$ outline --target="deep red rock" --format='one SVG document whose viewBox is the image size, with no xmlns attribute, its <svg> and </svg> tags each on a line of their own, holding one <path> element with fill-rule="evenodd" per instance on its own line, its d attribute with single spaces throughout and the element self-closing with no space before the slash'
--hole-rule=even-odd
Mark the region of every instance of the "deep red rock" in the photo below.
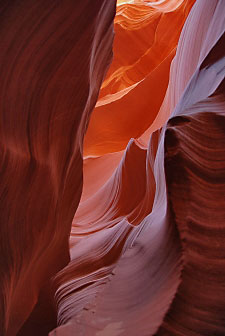
<svg viewBox="0 0 225 336">
<path fill-rule="evenodd" d="M 0 335 L 15 336 L 36 304 L 41 289 L 55 273 L 68 263 L 69 259 L 68 239 L 73 217 L 79 202 L 82 189 L 82 148 L 83 138 L 91 112 L 96 102 L 102 81 L 112 57 L 113 27 L 112 25 L 115 12 L 115 1 L 98 0 L 76 1 L 69 0 L 64 2 L 43 0 L 31 2 L 27 0 L 19 1 L 11 1 L 1 2 L 0 13 L 1 20 L 0 33 L 0 70 L 1 78 L 0 101 L 0 137 L 1 143 L 0 154 L 1 170 L 0 203 L 1 207 L 0 248 L 1 267 L 0 280 Z M 36 327 L 32 330 L 26 325 L 20 335 L 37 333 Z M 44 333 L 40 330 L 39 335 Z"/>
</svg>

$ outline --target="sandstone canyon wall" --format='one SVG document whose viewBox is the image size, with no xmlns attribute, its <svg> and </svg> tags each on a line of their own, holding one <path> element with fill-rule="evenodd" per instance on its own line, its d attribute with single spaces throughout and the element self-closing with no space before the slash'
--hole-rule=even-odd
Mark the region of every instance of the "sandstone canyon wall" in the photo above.
<svg viewBox="0 0 225 336">
<path fill-rule="evenodd" d="M 115 37 L 114 60 L 105 80 L 85 138 L 84 187 L 82 198 L 73 221 L 70 243 L 72 260 L 65 269 L 59 272 L 55 280 L 58 286 L 56 297 L 58 305 L 58 323 L 62 325 L 55 330 L 58 335 L 140 335 L 221 335 L 225 333 L 224 317 L 225 302 L 223 278 L 224 252 L 224 177 L 224 49 L 225 9 L 222 1 L 197 1 L 192 8 L 190 2 L 184 2 L 171 13 L 156 12 L 150 7 L 143 9 L 142 5 L 135 8 L 135 13 L 140 10 L 144 18 L 142 25 L 147 30 L 147 12 L 151 14 L 151 27 L 155 25 L 154 38 L 162 22 L 161 35 L 169 24 L 183 24 L 190 9 L 190 13 L 185 22 L 171 67 L 168 58 L 169 49 L 164 55 L 164 60 L 152 70 L 151 56 L 156 54 L 151 45 L 147 60 L 151 63 L 145 66 L 146 74 L 138 68 L 146 55 L 146 50 L 136 56 L 138 61 L 121 59 L 126 63 L 131 62 L 132 66 L 120 65 L 116 53 L 116 40 L 121 32 Z M 123 19 L 127 23 L 125 31 L 131 29 L 130 22 L 135 26 L 141 15 L 133 15 L 132 21 L 127 13 Z M 118 8 L 115 24 L 122 21 L 121 12 L 134 11 L 133 5 Z M 129 133 L 123 132 L 122 121 L 129 119 L 127 129 Z M 176 42 L 167 38 L 170 48 L 176 48 Z M 128 81 L 128 73 L 132 75 L 132 71 L 138 77 Z M 140 81 L 149 83 L 139 89 Z M 138 30 L 133 30 L 131 34 L 137 34 Z M 135 50 L 139 47 L 127 45 Z M 131 93 L 135 99 L 129 101 Z M 159 50 L 165 51 L 159 43 Z M 167 19 L 167 26 L 162 24 Z M 155 79 L 161 75 L 159 82 Z M 162 101 L 156 105 L 157 99 Z M 168 65 L 162 68 L 166 61 Z"/>
<path fill-rule="evenodd" d="M 1 237 L 1 271 L 0 275 L 1 295 L 1 334 L 9 336 L 44 335 L 75 336 L 225 336 L 225 234 L 225 11 L 224 0 L 138 0 L 117 2 L 109 0 L 49 1 L 30 2 L 17 0 L 2 4 L 0 13 L 2 20 L 0 28 L 2 86 L 1 91 Z"/>
<path fill-rule="evenodd" d="M 42 1 L 15 0 L 11 1 L 1 1 L 0 8 L 1 25 L 0 30 L 1 53 L 0 57 L 1 75 L 0 103 L 1 175 L 0 197 L 1 201 L 0 265 L 0 334 L 11 336 L 16 335 L 34 308 L 32 319 L 33 329 L 29 330 L 29 320 L 20 335 L 41 335 L 46 334 L 47 323 L 44 319 L 50 308 L 43 312 L 49 293 L 47 289 L 49 279 L 69 261 L 68 239 L 70 232 L 72 219 L 78 205 L 82 189 L 82 148 L 83 138 L 91 112 L 96 102 L 103 77 L 111 61 L 112 55 L 113 27 L 113 19 L 115 12 L 115 1 L 102 0 L 56 1 Z M 36 304 L 43 288 L 44 298 L 39 299 L 44 302 Z"/>
</svg>

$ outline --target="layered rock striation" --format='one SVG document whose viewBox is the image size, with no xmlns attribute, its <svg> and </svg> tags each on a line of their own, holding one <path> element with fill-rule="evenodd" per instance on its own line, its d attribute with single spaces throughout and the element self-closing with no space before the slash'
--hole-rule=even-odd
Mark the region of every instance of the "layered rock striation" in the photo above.
<svg viewBox="0 0 225 336">
<path fill-rule="evenodd" d="M 96 147 L 86 158 L 84 168 L 84 189 L 81 201 L 73 221 L 70 241 L 71 251 L 71 263 L 54 278 L 57 284 L 56 298 L 58 306 L 58 322 L 61 326 L 56 329 L 56 334 L 97 335 L 177 335 L 181 336 L 206 335 L 223 335 L 225 326 L 223 318 L 225 310 L 223 288 L 224 243 L 223 239 L 224 221 L 224 117 L 225 113 L 224 90 L 225 59 L 224 54 L 224 7 L 222 1 L 198 1 L 193 6 L 183 28 L 171 67 L 167 90 L 163 101 L 151 123 L 137 136 L 130 140 L 124 151 L 117 151 L 104 136 L 103 120 L 99 117 L 99 125 L 94 111 L 94 130 L 101 139 L 105 152 Z M 139 90 L 136 98 L 137 106 L 146 100 Z M 107 103 L 112 106 L 114 97 L 120 101 L 118 93 L 112 93 Z M 154 100 L 156 94 L 148 84 L 149 101 Z M 101 97 L 96 107 L 106 108 L 107 104 L 103 105 L 110 96 L 106 99 Z M 137 86 L 126 92 L 125 97 L 136 90 Z M 104 90 L 114 69 L 103 84 Z M 151 114 L 151 103 L 144 114 Z M 184 9 L 180 5 L 175 12 Z M 121 105 L 121 116 L 124 111 Z M 141 125 L 136 121 L 137 128 Z"/>
<path fill-rule="evenodd" d="M 220 336 L 225 334 L 224 314 L 225 310 L 224 282 L 225 154 L 225 11 L 224 0 L 169 0 L 151 1 L 147 0 L 117 1 L 99 0 L 53 2 L 41 0 L 35 3 L 16 0 L 0 5 L 1 75 L 2 79 L 0 107 L 1 173 L 0 196 L 1 202 L 0 269 L 0 334 L 8 336 L 46 335 L 73 336 L 148 336 Z M 110 67 L 115 29 L 113 62 Z"/>
<path fill-rule="evenodd" d="M 83 138 L 91 112 L 95 105 L 103 78 L 112 58 L 113 28 L 113 20 L 115 12 L 115 1 L 98 0 L 94 1 L 38 1 L 1 1 L 0 10 L 1 21 L 0 32 L 0 43 L 1 47 L 0 64 L 1 82 L 0 97 L 0 148 L 1 175 L 0 195 L 1 205 L 0 252 L 0 335 L 15 336 L 23 325 L 20 335 L 43 335 L 55 327 L 54 312 L 50 313 L 51 305 L 48 301 L 51 296 L 48 283 L 51 277 L 69 262 L 69 250 L 68 241 L 72 220 L 80 199 L 82 188 L 82 150 Z"/>
</svg>

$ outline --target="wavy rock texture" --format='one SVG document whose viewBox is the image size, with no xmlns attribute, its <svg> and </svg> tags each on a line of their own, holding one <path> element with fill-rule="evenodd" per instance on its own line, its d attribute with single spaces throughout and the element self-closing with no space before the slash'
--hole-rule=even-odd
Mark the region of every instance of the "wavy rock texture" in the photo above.
<svg viewBox="0 0 225 336">
<path fill-rule="evenodd" d="M 46 1 L 14 0 L 0 3 L 1 84 L 0 117 L 1 160 L 0 295 L 0 334 L 6 336 L 74 335 L 79 336 L 221 336 L 225 334 L 225 300 L 224 289 L 225 271 L 224 239 L 225 198 L 225 11 L 224 0 L 133 0 L 126 4 L 122 0 L 118 2 L 115 27 L 114 59 L 104 81 L 104 76 L 112 58 L 113 25 L 116 3 L 108 0 Z M 90 113 L 96 104 L 89 126 Z M 83 150 L 83 138 L 86 131 Z"/>
<path fill-rule="evenodd" d="M 0 131 L 1 146 L 0 150 L 1 174 L 0 197 L 1 201 L 0 262 L 1 266 L 0 277 L 0 334 L 9 336 L 20 335 L 47 335 L 49 331 L 55 327 L 53 310 L 51 306 L 48 280 L 69 262 L 68 239 L 74 214 L 78 205 L 82 188 L 82 142 L 91 111 L 95 105 L 104 74 L 112 58 L 113 22 L 116 1 L 101 0 L 55 1 L 2 1 L 0 5 L 1 24 L 0 29 L 1 52 L 0 59 L 1 68 Z"/>
<path fill-rule="evenodd" d="M 162 9 L 161 6 L 146 6 L 146 3 L 123 5 L 117 7 L 117 14 L 115 18 L 115 30 L 114 55 L 113 61 L 100 92 L 100 98 L 93 113 L 84 142 L 84 156 L 98 156 L 110 152 L 124 150 L 130 138 L 137 138 L 151 125 L 157 114 L 162 103 L 168 85 L 170 65 L 171 61 L 175 54 L 177 43 L 185 20 L 194 1 L 184 0 L 177 9 L 178 1 L 165 1 L 163 2 L 171 7 Z M 137 97 L 142 97 L 142 99 L 137 99 Z"/>
<path fill-rule="evenodd" d="M 138 85 L 125 80 L 127 74 L 118 78 L 112 75 L 121 67 L 115 60 L 102 87 L 102 92 L 93 115 L 93 132 L 90 137 L 89 129 L 86 136 L 86 159 L 84 165 L 84 188 L 82 198 L 73 222 L 70 240 L 71 263 L 55 276 L 56 297 L 59 327 L 49 335 L 121 336 L 174 335 L 184 336 L 211 335 L 225 335 L 224 315 L 225 311 L 224 280 L 224 243 L 225 137 L 225 39 L 225 9 L 223 1 L 213 1 L 198 0 L 193 6 L 181 33 L 175 57 L 171 65 L 169 81 L 164 73 L 162 77 L 167 90 L 159 94 L 165 97 L 151 121 L 135 134 L 124 151 L 121 151 L 130 135 L 126 134 L 126 138 L 118 141 L 121 146 L 113 145 L 105 135 L 99 132 L 104 128 L 123 134 L 121 127 L 114 131 L 114 122 L 108 122 L 108 129 L 100 115 L 97 119 L 97 109 L 121 102 L 124 97 L 136 92 L 137 107 L 146 96 L 137 91 Z M 146 11 L 154 12 L 152 5 L 175 6 L 172 14 L 163 7 L 154 19 L 159 21 L 171 14 L 177 17 L 182 14 L 183 23 L 185 1 L 177 8 L 174 1 L 146 2 Z M 151 88 L 156 84 L 152 76 L 153 84 L 149 79 L 146 114 L 151 114 Z M 144 7 L 133 4 L 131 8 L 137 10 L 137 21 L 141 22 L 139 9 Z M 123 17 L 123 26 L 130 27 L 129 18 Z M 133 18 L 131 33 L 135 35 L 136 24 Z M 122 116 L 125 104 L 120 106 Z M 139 128 L 143 117 L 138 123 L 134 124 Z M 119 16 L 123 8 L 122 4 L 118 11 Z M 141 84 L 149 77 L 144 75 Z M 147 29 L 146 16 L 143 25 Z"/>
</svg>

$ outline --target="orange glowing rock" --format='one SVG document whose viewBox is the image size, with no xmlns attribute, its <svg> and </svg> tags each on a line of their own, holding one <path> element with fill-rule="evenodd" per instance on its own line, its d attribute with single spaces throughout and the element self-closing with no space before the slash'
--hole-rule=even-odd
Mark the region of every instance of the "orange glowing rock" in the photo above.
<svg viewBox="0 0 225 336">
<path fill-rule="evenodd" d="M 109 336 L 180 335 L 184 336 L 224 334 L 225 298 L 220 294 L 223 290 L 224 268 L 224 195 L 225 143 L 224 56 L 225 8 L 222 1 L 212 1 L 198 0 L 194 5 L 184 25 L 170 71 L 169 81 L 166 80 L 163 103 L 156 103 L 157 88 L 161 89 L 154 72 L 158 74 L 162 64 L 169 70 L 171 59 L 167 57 L 139 83 L 135 82 L 120 90 L 119 86 L 108 89 L 119 91 L 101 96 L 93 115 L 86 139 L 86 158 L 84 162 L 84 186 L 83 195 L 73 222 L 70 240 L 71 248 L 71 263 L 54 278 L 57 285 L 56 298 L 58 305 L 58 322 L 62 325 L 50 334 L 62 335 Z M 148 98 L 147 89 L 154 90 L 155 118 L 147 124 L 142 108 Z M 109 84 L 114 72 L 110 71 L 105 82 Z M 133 101 L 129 104 L 128 97 L 133 94 Z M 132 132 L 137 139 L 128 139 Z M 110 131 L 113 135 L 114 143 L 110 141 Z M 182 4 L 173 14 L 184 8 Z M 134 120 L 133 126 L 128 117 Z M 128 118 L 122 127 L 123 119 Z M 136 103 L 137 116 L 134 112 Z"/>
<path fill-rule="evenodd" d="M 137 138 L 147 129 L 148 129 L 156 117 L 161 105 L 168 85 L 170 65 L 175 53 L 178 40 L 182 27 L 194 1 L 182 1 L 182 3 L 177 9 L 172 12 L 161 12 L 161 10 L 142 4 L 138 5 L 128 4 L 117 7 L 117 14 L 115 20 L 114 58 L 100 92 L 100 97 L 93 112 L 85 139 L 84 146 L 84 156 L 96 156 L 111 152 L 123 150 L 131 137 Z"/>
<path fill-rule="evenodd" d="M 1 173 L 0 196 L 1 215 L 0 254 L 0 334 L 4 336 L 154 336 L 202 336 L 225 335 L 224 315 L 225 309 L 224 283 L 225 279 L 225 196 L 225 11 L 224 0 L 121 0 L 117 2 L 106 0 L 71 0 L 60 3 L 43 0 L 31 3 L 27 0 L 1 3 L 0 10 L 1 77 L 0 100 L 0 153 Z M 113 19 L 115 23 L 114 57 L 111 67 L 113 39 Z"/>
</svg>

